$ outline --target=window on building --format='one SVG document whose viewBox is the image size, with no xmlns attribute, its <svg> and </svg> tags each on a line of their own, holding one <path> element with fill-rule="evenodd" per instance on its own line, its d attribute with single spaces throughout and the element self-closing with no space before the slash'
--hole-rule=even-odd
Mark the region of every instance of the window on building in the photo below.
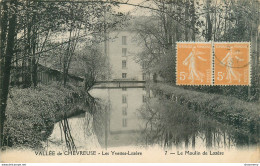
<svg viewBox="0 0 260 166">
<path fill-rule="evenodd" d="M 127 114 L 127 107 L 122 107 L 122 115 L 126 116 Z"/>
<path fill-rule="evenodd" d="M 122 36 L 122 45 L 127 45 L 127 37 L 126 36 Z"/>
<path fill-rule="evenodd" d="M 127 54 L 127 48 L 122 48 L 122 56 L 126 56 Z"/>
<path fill-rule="evenodd" d="M 142 77 L 144 77 L 141 79 L 146 80 L 146 73 L 143 73 Z"/>
<path fill-rule="evenodd" d="M 127 127 L 127 119 L 124 118 L 122 121 L 122 125 L 123 127 Z"/>
<path fill-rule="evenodd" d="M 122 97 L 122 103 L 127 103 L 127 97 L 128 96 L 124 95 Z"/>
<path fill-rule="evenodd" d="M 143 95 L 143 103 L 147 102 L 146 101 L 146 97 L 147 96 Z"/>
<path fill-rule="evenodd" d="M 127 73 L 122 73 L 122 78 L 127 78 Z"/>
<path fill-rule="evenodd" d="M 122 67 L 123 69 L 126 68 L 126 60 L 122 60 Z"/>
</svg>

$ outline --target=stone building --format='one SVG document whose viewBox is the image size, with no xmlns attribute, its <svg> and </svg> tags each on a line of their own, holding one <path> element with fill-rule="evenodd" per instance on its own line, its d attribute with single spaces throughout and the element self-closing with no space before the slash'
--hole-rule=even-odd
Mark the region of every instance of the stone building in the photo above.
<svg viewBox="0 0 260 166">
<path fill-rule="evenodd" d="M 107 43 L 107 54 L 109 58 L 109 62 L 111 66 L 111 80 L 120 80 L 137 81 L 141 81 L 145 80 L 145 75 L 142 71 L 142 66 L 136 62 L 136 55 L 141 51 L 141 47 L 138 43 L 134 32 L 127 30 L 122 30 L 118 31 L 115 31 L 108 34 L 109 39 Z"/>
</svg>

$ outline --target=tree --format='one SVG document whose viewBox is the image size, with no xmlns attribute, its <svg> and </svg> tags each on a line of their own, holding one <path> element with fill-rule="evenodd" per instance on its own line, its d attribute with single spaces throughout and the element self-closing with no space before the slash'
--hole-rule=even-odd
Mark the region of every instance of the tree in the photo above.
<svg viewBox="0 0 260 166">
<path fill-rule="evenodd" d="M 176 78 L 175 77 L 175 65 L 176 53 L 175 49 L 177 41 L 189 40 L 195 41 L 195 34 L 199 33 L 197 26 L 203 24 L 198 18 L 197 14 L 196 14 L 195 1 L 191 0 L 181 1 L 159 1 L 153 0 L 156 10 L 152 12 L 150 17 L 145 20 L 137 21 L 135 30 L 138 34 L 140 42 L 143 43 L 144 51 L 138 57 L 138 61 L 141 63 L 145 63 L 149 72 L 158 74 L 165 79 L 165 81 L 174 83 Z"/>
<path fill-rule="evenodd" d="M 59 52 L 59 62 L 61 65 L 61 69 L 63 73 L 63 85 L 65 86 L 67 82 L 68 76 L 72 61 L 75 56 L 75 51 L 80 50 L 84 44 L 89 41 L 92 36 L 98 34 L 96 33 L 102 34 L 104 33 L 104 29 L 113 28 L 119 24 L 125 19 L 121 13 L 114 12 L 112 9 L 112 4 L 100 1 L 95 3 L 65 3 L 61 6 L 59 6 L 59 13 L 63 13 L 62 19 L 63 21 L 61 25 L 62 29 L 59 37 L 63 34 L 63 41 L 55 42 L 57 41 L 49 42 L 54 45 L 58 45 L 57 49 L 64 50 Z M 112 15 L 110 21 L 105 21 L 105 15 Z M 102 40 L 104 41 L 104 36 L 101 36 Z M 50 59 L 54 57 L 51 54 Z M 83 12 L 77 12 L 79 11 L 85 11 Z"/>
<path fill-rule="evenodd" d="M 0 121 L 1 125 L 0 130 L 0 137 L 1 147 L 3 144 L 3 133 L 5 117 L 9 87 L 10 78 L 11 66 L 11 62 L 13 57 L 14 51 L 14 42 L 16 26 L 16 9 L 17 1 L 13 0 L 9 2 L 2 2 L 1 7 L 3 4 L 3 9 L 1 15 L 1 17 L 3 13 L 3 17 L 1 31 L 1 66 L 2 64 L 1 68 L 1 83 L 0 92 L 1 102 L 0 106 L 1 110 L 0 117 Z"/>
<path fill-rule="evenodd" d="M 108 80 L 110 76 L 110 69 L 108 61 L 108 57 L 102 53 L 102 50 L 100 46 L 96 43 L 92 43 L 91 45 L 86 45 L 83 49 L 76 53 L 76 60 L 77 68 L 75 65 L 74 70 L 76 70 L 78 74 L 80 71 L 84 77 L 84 87 L 86 91 L 89 91 L 95 83 L 99 80 Z"/>
<path fill-rule="evenodd" d="M 205 12 L 203 15 L 206 21 L 206 27 L 202 27 L 203 30 L 207 32 L 202 34 L 204 35 L 206 41 L 214 40 L 215 41 L 231 41 L 238 42 L 247 41 L 245 42 L 251 41 L 251 71 L 251 82 L 252 86 L 247 88 L 248 87 L 229 87 L 221 88 L 217 87 L 211 88 L 203 88 L 207 91 L 210 91 L 216 93 L 220 93 L 228 95 L 234 95 L 239 98 L 245 100 L 256 100 L 259 98 L 257 90 L 259 87 L 259 77 L 257 68 L 259 68 L 259 60 L 257 52 L 258 35 L 259 17 L 259 9 L 256 7 L 260 5 L 258 1 L 247 1 L 243 0 L 233 1 L 226 1 L 206 0 L 206 3 L 203 8 Z"/>
<path fill-rule="evenodd" d="M 32 85 L 35 87 L 37 86 L 37 70 L 39 58 L 41 56 L 41 52 L 45 47 L 46 42 L 49 37 L 51 32 L 57 31 L 60 24 L 59 16 L 56 12 L 57 6 L 55 3 L 45 3 L 38 1 L 18 1 L 17 8 L 17 23 L 16 34 L 17 34 L 15 42 L 15 56 L 12 65 L 14 68 L 13 72 L 17 79 L 20 75 L 22 78 L 22 83 L 24 88 L 29 87 Z M 17 80 L 15 84 L 19 84 Z"/>
<path fill-rule="evenodd" d="M 63 78 L 64 87 L 66 84 L 71 61 L 80 42 L 84 42 L 84 38 L 91 36 L 91 33 L 98 32 L 102 32 L 104 28 L 104 10 L 105 10 L 114 14 L 111 7 L 114 3 L 105 3 L 102 1 L 95 2 L 87 1 L 86 3 L 62 2 L 27 1 L 9 0 L 11 1 L 1 1 L 1 51 L 0 90 L 1 102 L 0 106 L 1 110 L 0 119 L 1 125 L 0 129 L 1 135 L 1 146 L 3 142 L 3 132 L 10 79 L 11 72 L 13 72 L 15 77 L 22 75 L 23 87 L 27 88 L 32 86 L 37 87 L 37 67 L 41 57 L 51 50 L 59 50 L 63 45 L 67 48 L 62 60 L 64 79 Z M 68 33 L 67 41 L 62 42 L 57 45 L 53 45 L 54 36 L 59 33 Z M 117 20 L 108 24 L 108 27 L 121 22 Z"/>
</svg>

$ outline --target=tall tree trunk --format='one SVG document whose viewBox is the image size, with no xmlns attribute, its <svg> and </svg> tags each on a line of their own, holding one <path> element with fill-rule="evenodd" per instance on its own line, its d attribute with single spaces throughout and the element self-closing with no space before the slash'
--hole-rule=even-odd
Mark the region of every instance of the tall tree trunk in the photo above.
<svg viewBox="0 0 260 166">
<path fill-rule="evenodd" d="M 13 82 L 14 84 L 19 86 L 19 77 L 20 73 L 18 55 L 18 51 L 15 51 L 14 59 L 15 57 L 14 63 L 15 61 L 14 65 L 15 67 L 13 76 L 14 78 L 13 77 Z M 17 44 L 14 46 L 14 50 L 17 50 L 18 49 L 18 45 Z M 16 32 L 15 39 L 15 43 L 17 43 L 17 34 Z"/>
<path fill-rule="evenodd" d="M 7 5 L 6 2 L 1 2 L 0 11 L 1 13 L 2 11 L 3 15 L 1 15 L 1 41 L 0 39 L 1 45 L 0 62 L 1 65 L 0 66 L 0 98 L 2 94 L 2 88 L 3 82 L 1 80 L 3 80 L 4 70 L 4 66 L 5 60 L 4 62 L 5 58 L 4 60 L 6 39 L 7 30 L 8 16 L 7 11 L 8 13 L 7 9 Z"/>
<path fill-rule="evenodd" d="M 10 19 L 9 20 L 9 25 L 7 38 L 6 53 L 4 56 L 5 62 L 3 68 L 3 76 L 1 80 L 2 81 L 1 100 L 1 105 L 0 124 L 1 122 L 0 131 L 0 138 L 1 138 L 0 142 L 1 142 L 0 146 L 4 145 L 3 144 L 3 140 L 4 136 L 3 134 L 4 128 L 4 122 L 6 118 L 5 114 L 6 110 L 8 96 L 9 88 L 10 76 L 11 66 L 11 62 L 13 57 L 14 51 L 14 39 L 16 34 L 15 29 L 16 31 L 16 2 L 18 2 L 13 0 L 9 3 L 11 4 L 10 6 L 14 5 L 15 10 L 11 11 L 13 12 Z"/>
<path fill-rule="evenodd" d="M 192 148 L 195 149 L 196 140 L 196 136 L 193 132 L 192 137 Z"/>
<path fill-rule="evenodd" d="M 206 17 L 207 27 L 206 36 L 206 40 L 209 41 L 212 39 L 212 24 L 210 16 L 210 8 L 211 0 L 207 0 L 206 4 L 207 6 L 207 12 Z"/>
<path fill-rule="evenodd" d="M 26 57 L 22 57 L 22 65 L 21 69 L 22 69 L 21 73 L 22 77 L 22 85 L 24 85 L 26 78 L 25 79 L 26 73 L 26 68 L 27 64 L 26 61 Z M 27 39 L 26 41 L 26 37 L 27 29 L 25 25 L 24 27 L 24 31 L 23 29 L 24 35 L 24 37 L 23 42 L 26 43 Z M 24 44 L 24 48 L 23 48 L 24 50 L 25 51 L 21 53 L 26 55 L 27 45 L 28 44 Z"/>
<path fill-rule="evenodd" d="M 67 52 L 64 57 L 63 60 L 63 86 L 65 87 L 67 82 L 68 74 L 68 70 L 69 70 L 68 68 L 69 58 L 71 55 L 71 49 L 72 45 L 71 47 L 72 43 L 71 39 L 72 37 L 72 31 L 73 31 L 72 27 L 72 23 L 71 23 L 69 36 L 69 40 L 67 48 Z"/>
<path fill-rule="evenodd" d="M 36 14 L 34 12 L 32 20 L 33 28 L 32 33 L 33 31 L 32 40 L 32 64 L 31 68 L 32 80 L 33 86 L 36 87 L 37 85 L 37 67 L 38 65 L 36 59 L 36 54 L 35 56 L 36 51 L 36 47 L 37 33 L 36 18 Z"/>
<path fill-rule="evenodd" d="M 189 18 L 189 11 L 188 13 L 189 9 L 189 0 L 186 0 L 185 3 L 185 41 L 186 41 L 190 40 L 188 39 L 188 35 L 189 29 L 188 31 L 189 24 L 188 26 L 189 22 L 188 20 Z"/>
<path fill-rule="evenodd" d="M 24 60 L 27 61 L 27 65 L 25 70 L 25 81 L 23 87 L 24 85 L 24 88 L 30 87 L 31 85 L 32 80 L 31 77 L 31 68 L 32 64 L 31 53 L 31 39 L 32 35 L 31 33 L 32 23 L 30 18 L 29 11 L 25 11 L 27 12 L 26 16 L 27 26 L 27 33 L 26 50 L 26 56 L 28 56 L 24 58 L 28 60 Z M 30 10 L 28 9 L 30 5 L 30 1 L 27 1 L 27 9 Z"/>
<path fill-rule="evenodd" d="M 185 136 L 185 148 L 187 151 L 189 144 L 189 137 L 187 136 Z"/>
<path fill-rule="evenodd" d="M 212 129 L 211 128 L 207 128 L 206 131 L 205 135 L 206 139 L 206 146 L 207 148 L 211 148 L 212 146 Z"/>
<path fill-rule="evenodd" d="M 191 20 L 192 18 L 191 22 L 192 36 L 192 41 L 195 41 L 196 32 L 195 25 L 196 21 L 195 16 L 195 6 L 194 2 L 195 4 L 194 0 L 191 0 Z"/>
<path fill-rule="evenodd" d="M 256 67 L 257 71 L 255 72 L 260 73 L 260 61 L 259 63 L 260 57 L 259 58 L 260 54 L 259 56 L 260 52 L 260 36 L 259 34 L 260 32 L 258 31 L 256 39 L 257 40 L 256 49 L 256 55 L 257 55 L 256 59 L 257 69 Z M 260 11 L 259 12 L 260 8 L 259 10 L 260 7 L 260 3 L 258 0 L 257 5 L 257 13 L 259 17 Z M 260 86 L 260 81 L 258 76 L 258 81 L 256 83 L 256 87 L 259 88 Z M 257 25 L 259 25 L 260 23 L 260 19 L 258 16 L 257 19 L 258 17 L 257 21 Z M 256 93 L 257 96 L 255 96 L 259 99 L 257 100 L 260 101 L 259 93 Z M 260 129 L 259 130 L 260 132 Z"/>
<path fill-rule="evenodd" d="M 259 2 L 255 1 L 256 2 L 252 2 L 252 5 L 254 6 L 251 7 L 253 15 L 254 20 L 253 18 L 251 25 L 252 26 L 251 31 L 251 48 L 252 54 L 251 52 L 252 61 L 251 68 L 252 72 L 252 76 L 251 80 L 252 89 L 259 87 L 259 81 L 258 83 L 259 76 L 256 75 L 259 73 L 259 34 L 258 30 L 259 22 Z M 249 86 L 248 88 L 248 98 L 250 101 L 251 97 L 251 89 Z M 257 98 L 258 98 L 258 96 L 254 96 Z M 252 95 L 254 95 L 253 92 Z M 258 95 L 257 93 L 256 95 Z"/>
<path fill-rule="evenodd" d="M 1 2 L 1 7 L 0 5 L 1 10 L 0 11 L 4 14 L 2 15 L 1 16 L 1 41 L 0 39 L 1 45 L 0 62 L 1 63 L 0 70 L 0 104 L 0 112 L 1 110 L 0 117 L 0 136 L 1 134 L 0 143 L 0 148 L 3 142 L 3 128 L 5 116 L 5 105 L 3 105 L 3 98 L 2 99 L 3 93 L 3 85 L 4 73 L 5 55 L 5 47 L 6 41 L 7 25 L 8 21 L 7 8 L 7 2 Z"/>
</svg>

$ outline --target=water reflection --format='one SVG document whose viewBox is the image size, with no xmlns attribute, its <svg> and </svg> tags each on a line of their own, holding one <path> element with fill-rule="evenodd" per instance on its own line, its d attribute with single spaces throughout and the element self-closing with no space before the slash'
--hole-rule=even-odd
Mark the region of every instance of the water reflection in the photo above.
<svg viewBox="0 0 260 166">
<path fill-rule="evenodd" d="M 105 109 L 98 110 L 94 115 L 94 127 L 100 143 L 104 147 L 129 146 L 129 145 L 134 146 L 140 145 L 144 142 L 141 138 L 141 133 L 144 127 L 144 123 L 140 116 L 138 109 L 145 101 L 145 97 L 146 91 L 142 88 L 119 88 L 117 89 L 96 89 L 90 93 L 94 96 L 102 99 L 106 105 Z"/>
<path fill-rule="evenodd" d="M 193 148 L 198 147 L 205 148 L 203 147 L 212 148 L 210 147 L 223 148 L 230 147 L 235 145 L 233 141 L 227 132 L 227 128 L 214 121 L 210 120 L 199 113 L 190 110 L 186 107 L 177 103 L 172 101 L 162 100 L 158 100 L 154 98 L 148 101 L 140 110 L 143 116 L 146 121 L 146 127 L 144 131 L 145 138 L 148 145 L 158 144 L 163 147 L 172 148 L 170 147 L 175 146 L 178 148 Z M 228 144 L 225 143 L 228 142 Z"/>
<path fill-rule="evenodd" d="M 100 144 L 102 148 L 129 146 L 140 146 L 144 147 L 158 145 L 163 148 L 192 149 L 196 148 L 219 149 L 227 149 L 255 145 L 259 142 L 259 133 L 253 133 L 248 130 L 233 126 L 228 125 L 228 123 L 221 123 L 203 114 L 199 111 L 195 111 L 173 99 L 163 97 L 157 94 L 155 98 L 150 90 L 142 88 L 115 88 L 113 89 L 94 89 L 90 92 L 94 99 L 99 102 L 99 107 L 95 107 L 90 113 L 85 113 L 68 119 L 67 126 L 69 126 L 70 134 L 73 139 L 77 149 L 83 148 L 88 149 L 99 147 Z M 61 141 L 63 137 L 59 126 L 56 124 L 52 135 L 50 141 L 54 142 Z"/>
<path fill-rule="evenodd" d="M 172 148 L 174 147 L 182 149 L 206 148 L 211 149 L 227 149 L 237 147 L 255 145 L 259 140 L 259 136 L 248 131 L 237 127 L 228 125 L 228 123 L 221 123 L 199 112 L 188 108 L 188 106 L 178 103 L 174 100 L 164 98 L 158 95 L 153 97 L 152 92 L 143 88 L 126 88 L 120 89 L 94 90 L 93 95 L 101 98 L 107 105 L 106 109 L 97 111 L 94 117 L 94 121 L 95 131 L 99 139 L 100 144 L 104 147 L 127 146 L 150 146 L 159 145 L 164 148 Z"/>
<path fill-rule="evenodd" d="M 59 126 L 63 132 L 65 140 L 66 146 L 69 151 L 73 151 L 77 150 L 76 146 L 75 145 L 73 137 L 72 137 L 70 128 L 67 118 L 65 118 L 59 122 Z M 62 135 L 62 132 L 61 133 Z M 62 137 L 61 138 L 62 140 Z"/>
<path fill-rule="evenodd" d="M 173 146 L 177 148 L 184 148 L 188 149 L 195 148 L 222 149 L 254 145 L 259 142 L 259 134 L 250 132 L 249 130 L 243 129 L 240 127 L 231 126 L 226 123 L 221 123 L 205 115 L 198 111 L 193 110 L 188 108 L 188 106 L 177 102 L 176 100 L 160 96 L 157 93 L 157 96 L 149 98 L 145 105 L 141 107 L 140 111 L 144 121 L 146 121 L 146 126 L 144 130 L 144 136 L 147 145 L 151 145 L 158 144 L 163 147 L 168 148 L 172 148 Z"/>
<path fill-rule="evenodd" d="M 96 141 L 97 139 L 94 133 L 92 126 L 93 118 L 90 113 L 87 112 L 82 114 L 68 118 L 66 121 L 65 119 L 55 124 L 53 131 L 51 135 L 48 139 L 48 147 L 51 149 L 58 149 L 66 151 L 81 150 L 95 149 L 100 147 L 98 142 Z"/>
</svg>

